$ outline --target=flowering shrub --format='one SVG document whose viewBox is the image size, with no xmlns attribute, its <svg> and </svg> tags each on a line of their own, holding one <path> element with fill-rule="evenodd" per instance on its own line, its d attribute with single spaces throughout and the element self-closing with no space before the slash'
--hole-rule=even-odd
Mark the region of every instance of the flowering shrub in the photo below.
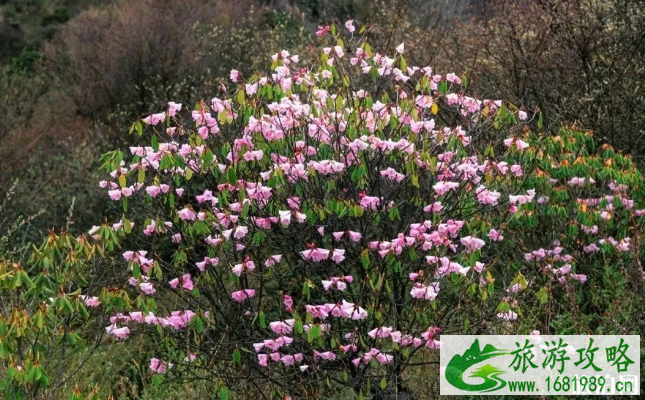
<svg viewBox="0 0 645 400">
<path fill-rule="evenodd" d="M 106 336 L 91 337 L 88 341 L 81 337 L 87 329 L 89 317 L 88 308 L 100 306 L 99 298 L 82 295 L 82 290 L 88 290 L 88 268 L 96 253 L 104 251 L 99 243 L 91 243 L 83 237 L 76 239 L 67 232 L 58 233 L 51 231 L 40 247 L 22 243 L 20 236 L 24 234 L 33 218 L 21 218 L 8 225 L 2 214 L 11 204 L 11 191 L 4 202 L 0 203 L 0 398 L 17 399 L 52 398 L 67 383 L 80 368 L 70 368 L 71 360 L 78 361 L 81 366 L 88 356 L 79 354 L 94 342 L 94 349 Z M 97 393 L 94 389 L 86 398 L 77 389 L 70 399 L 96 399 Z"/>
<path fill-rule="evenodd" d="M 107 197 L 122 204 L 124 215 L 119 222 L 95 227 L 90 232 L 97 244 L 114 249 L 126 245 L 115 264 L 129 276 L 123 289 L 103 289 L 97 303 L 113 314 L 106 333 L 121 341 L 138 331 L 159 335 L 161 353 L 149 362 L 157 384 L 167 377 L 186 381 L 211 380 L 225 399 L 232 389 L 268 393 L 278 397 L 308 398 L 341 392 L 358 398 L 384 392 L 408 393 L 427 383 L 411 380 L 415 370 L 437 364 L 441 333 L 511 332 L 553 329 L 553 308 L 575 298 L 581 286 L 609 278 L 603 268 L 612 262 L 624 263 L 623 275 L 643 284 L 642 270 L 635 267 L 641 245 L 629 239 L 642 229 L 644 211 L 636 201 L 642 193 L 642 177 L 628 158 L 607 147 L 596 154 L 592 135 L 564 128 L 556 137 L 532 133 L 531 127 L 541 129 L 541 116 L 495 100 L 479 100 L 465 95 L 466 78 L 405 64 L 405 43 L 396 47 L 396 54 L 374 53 L 364 38 L 365 30 L 349 20 L 342 33 L 334 26 L 319 27 L 317 35 L 332 41 L 311 64 L 306 65 L 286 50 L 272 56 L 272 74 L 247 76 L 234 69 L 220 95 L 189 110 L 178 102 L 133 124 L 131 131 L 150 139 L 146 145 L 106 154 L 101 161 L 109 177 L 100 183 Z"/>
</svg>

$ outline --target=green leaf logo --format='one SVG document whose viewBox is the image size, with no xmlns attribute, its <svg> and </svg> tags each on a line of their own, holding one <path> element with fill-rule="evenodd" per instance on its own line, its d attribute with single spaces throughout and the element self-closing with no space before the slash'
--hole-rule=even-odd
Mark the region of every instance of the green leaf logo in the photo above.
<svg viewBox="0 0 645 400">
<path fill-rule="evenodd" d="M 476 391 L 487 392 L 499 390 L 506 386 L 506 381 L 499 377 L 504 371 L 488 364 L 486 364 L 476 369 L 469 377 L 480 378 L 484 380 L 481 384 L 472 384 L 464 382 L 463 378 L 466 371 L 471 367 L 493 357 L 509 354 L 506 350 L 500 350 L 489 344 L 481 350 L 477 338 L 468 350 L 465 351 L 463 355 L 456 355 L 451 359 L 446 368 L 445 375 L 448 382 L 452 385 L 459 389 L 467 391 Z"/>
</svg>

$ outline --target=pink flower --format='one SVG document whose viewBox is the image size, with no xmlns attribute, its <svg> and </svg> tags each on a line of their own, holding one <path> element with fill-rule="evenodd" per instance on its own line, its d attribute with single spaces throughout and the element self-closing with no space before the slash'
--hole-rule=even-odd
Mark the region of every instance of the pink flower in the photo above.
<svg viewBox="0 0 645 400">
<path fill-rule="evenodd" d="M 181 110 L 182 106 L 182 104 L 180 103 L 169 102 L 168 105 L 169 109 L 168 112 L 169 117 L 174 117 L 176 113 L 177 112 Z"/>
<path fill-rule="evenodd" d="M 284 355 L 280 360 L 283 364 L 287 366 L 291 366 L 294 365 L 295 361 L 294 356 L 290 355 Z"/>
<path fill-rule="evenodd" d="M 143 282 L 139 284 L 139 288 L 145 293 L 149 295 L 151 295 L 155 293 L 156 291 L 153 284 L 149 282 Z"/>
<path fill-rule="evenodd" d="M 477 199 L 481 204 L 490 205 L 497 205 L 498 201 L 501 196 L 501 193 L 495 192 L 489 190 L 483 186 L 478 186 L 475 190 L 477 194 Z"/>
<path fill-rule="evenodd" d="M 280 81 L 280 83 L 281 89 L 285 92 L 289 91 L 291 89 L 292 83 L 292 78 L 285 78 Z"/>
<path fill-rule="evenodd" d="M 233 233 L 234 238 L 238 239 L 242 239 L 243 238 L 247 235 L 248 231 L 248 228 L 244 226 L 238 226 L 235 230 L 234 235 Z"/>
<path fill-rule="evenodd" d="M 314 360 L 320 359 L 327 360 L 334 360 L 336 359 L 336 355 L 331 351 L 321 352 L 314 350 Z"/>
<path fill-rule="evenodd" d="M 527 118 L 527 113 L 524 111 L 520 111 L 519 110 L 518 115 L 519 120 L 526 120 Z"/>
<path fill-rule="evenodd" d="M 307 250 L 301 252 L 301 254 L 304 259 L 311 260 L 315 262 L 319 262 L 328 259 L 332 251 L 325 249 L 316 248 Z"/>
<path fill-rule="evenodd" d="M 168 369 L 172 368 L 173 364 L 171 363 L 167 363 L 164 361 L 160 360 L 156 358 L 151 358 L 150 361 L 150 368 L 152 372 L 160 374 L 164 374 L 167 370 Z"/>
<path fill-rule="evenodd" d="M 233 68 L 230 72 L 230 77 L 231 81 L 236 82 L 239 80 L 240 76 L 240 72 L 234 69 Z"/>
<path fill-rule="evenodd" d="M 586 253 L 590 253 L 597 252 L 601 250 L 595 243 L 592 243 L 588 245 L 583 247 L 583 251 Z"/>
<path fill-rule="evenodd" d="M 360 320 L 368 317 L 367 311 L 362 308 L 356 304 L 347 302 L 343 299 L 341 308 L 342 314 L 345 317 L 350 318 L 354 320 Z"/>
<path fill-rule="evenodd" d="M 294 211 L 296 218 L 296 219 L 298 223 L 302 223 L 305 222 L 306 218 L 306 214 L 296 211 Z"/>
<path fill-rule="evenodd" d="M 470 236 L 466 236 L 460 239 L 461 244 L 465 246 L 468 253 L 471 253 L 482 248 L 485 244 L 485 242 L 481 239 L 474 237 Z"/>
<path fill-rule="evenodd" d="M 378 363 L 382 365 L 388 364 L 392 362 L 394 358 L 392 355 L 389 355 L 384 353 L 380 353 L 375 356 Z"/>
<path fill-rule="evenodd" d="M 149 186 L 145 189 L 148 194 L 152 197 L 156 197 L 157 195 L 161 193 L 161 189 L 157 186 L 152 185 L 150 186 Z"/>
<path fill-rule="evenodd" d="M 186 274 L 181 277 L 182 288 L 188 291 L 192 291 L 194 289 L 194 285 L 192 281 L 191 276 L 190 274 Z"/>
<path fill-rule="evenodd" d="M 248 95 L 253 95 L 257 93 L 258 85 L 257 83 L 253 84 L 246 84 L 245 86 L 245 90 Z"/>
<path fill-rule="evenodd" d="M 289 295 L 283 295 L 283 303 L 285 307 L 286 311 L 290 312 L 292 311 L 293 303 L 292 297 Z"/>
<path fill-rule="evenodd" d="M 508 147 L 512 147 L 514 144 L 518 150 L 523 150 L 529 147 L 528 143 L 525 142 L 518 138 L 509 138 L 504 140 L 504 144 Z"/>
<path fill-rule="evenodd" d="M 347 30 L 351 33 L 353 33 L 355 30 L 355 28 L 353 24 L 353 20 L 349 20 L 345 22 L 345 26 Z"/>
<path fill-rule="evenodd" d="M 331 32 L 331 30 L 330 26 L 318 26 L 318 30 L 316 32 L 316 36 L 323 36 Z"/>
<path fill-rule="evenodd" d="M 196 215 L 192 209 L 188 208 L 184 208 L 178 212 L 179 218 L 185 221 L 187 220 L 194 221 L 195 221 L 196 217 Z"/>
<path fill-rule="evenodd" d="M 360 202 L 361 206 L 364 208 L 370 209 L 375 212 L 378 208 L 380 204 L 380 199 L 377 197 L 367 196 L 363 196 L 363 197 Z"/>
<path fill-rule="evenodd" d="M 348 232 L 349 237 L 352 242 L 358 242 L 360 241 L 362 237 L 361 233 L 357 232 L 349 231 Z"/>
<path fill-rule="evenodd" d="M 413 298 L 423 299 L 428 300 L 434 300 L 439 292 L 439 283 L 434 283 L 429 286 L 426 286 L 420 283 L 416 283 L 412 289 L 410 293 Z"/>
<path fill-rule="evenodd" d="M 179 279 L 177 278 L 175 278 L 168 282 L 170 287 L 173 289 L 176 289 L 178 287 L 179 283 Z"/>
<path fill-rule="evenodd" d="M 526 195 L 509 195 L 509 201 L 512 205 L 519 204 L 526 204 L 532 202 L 535 195 L 535 190 L 528 190 Z"/>
<path fill-rule="evenodd" d="M 162 112 L 163 113 L 159 113 L 150 115 L 142 120 L 145 123 L 151 125 L 156 125 L 160 122 L 164 121 L 166 116 L 166 114 Z"/>
<path fill-rule="evenodd" d="M 478 261 L 476 263 L 475 261 L 475 266 L 473 268 L 476 272 L 481 273 L 485 264 L 482 263 Z"/>
<path fill-rule="evenodd" d="M 261 367 L 267 367 L 268 365 L 268 355 L 266 354 L 258 354 L 258 362 Z"/>
<path fill-rule="evenodd" d="M 86 297 L 84 302 L 86 306 L 91 307 L 98 307 L 100 304 L 98 297 L 94 296 L 89 296 L 91 297 Z"/>
<path fill-rule="evenodd" d="M 396 47 L 396 51 L 400 54 L 402 54 L 404 51 L 404 43 L 402 43 Z"/>
<path fill-rule="evenodd" d="M 497 317 L 505 321 L 512 321 L 516 320 L 518 315 L 517 314 L 516 312 L 510 310 L 506 313 L 501 312 L 497 314 Z"/>
<path fill-rule="evenodd" d="M 577 177 L 573 177 L 570 181 L 566 182 L 571 186 L 579 186 L 581 187 L 585 185 L 585 178 Z M 589 177 L 590 178 L 587 178 L 590 184 L 595 184 L 595 180 L 594 179 Z"/>
<path fill-rule="evenodd" d="M 218 201 L 217 197 L 213 196 L 212 191 L 206 189 L 202 195 L 197 195 L 196 198 L 197 202 L 201 204 L 201 203 L 209 201 L 214 206 L 216 205 Z"/>
<path fill-rule="evenodd" d="M 288 319 L 290 320 L 280 321 L 275 321 L 270 323 L 269 325 L 272 331 L 273 330 L 276 334 L 281 335 L 286 335 L 290 334 L 295 323 L 295 319 Z"/>
<path fill-rule="evenodd" d="M 332 235 L 335 241 L 341 241 L 343 237 L 345 234 L 345 232 L 333 232 Z"/>
<path fill-rule="evenodd" d="M 382 176 L 390 180 L 397 182 L 401 182 L 405 179 L 405 175 L 397 172 L 397 171 L 390 167 L 385 170 L 380 172 L 381 176 Z"/>
<path fill-rule="evenodd" d="M 335 264 L 340 264 L 345 258 L 345 250 L 343 249 L 334 249 L 332 253 L 332 260 L 337 263 Z"/>
<path fill-rule="evenodd" d="M 232 268 L 232 272 L 237 276 L 241 276 L 244 271 L 246 271 L 251 272 L 255 270 L 255 265 L 253 261 L 251 261 L 247 256 L 242 263 L 238 264 L 237 264 Z"/>
<path fill-rule="evenodd" d="M 508 288 L 507 287 L 507 292 L 512 293 L 517 293 L 522 290 L 522 287 L 519 282 L 513 285 Z"/>
<path fill-rule="evenodd" d="M 120 189 L 115 189 L 113 190 L 109 190 L 108 193 L 109 197 L 113 200 L 115 201 L 120 200 L 122 194 Z"/>
<path fill-rule="evenodd" d="M 272 255 L 265 261 L 265 265 L 266 267 L 270 267 L 275 265 L 281 262 L 282 256 L 283 255 Z"/>
<path fill-rule="evenodd" d="M 487 235 L 490 240 L 497 241 L 502 241 L 504 238 L 501 232 L 499 232 L 496 230 L 495 229 L 491 229 L 488 233 L 488 235 Z"/>
<path fill-rule="evenodd" d="M 280 220 L 280 222 L 283 226 L 287 226 L 289 225 L 291 221 L 292 211 L 290 210 L 286 210 L 282 211 L 278 211 Z"/>
<path fill-rule="evenodd" d="M 112 335 L 118 338 L 119 339 L 126 339 L 130 332 L 130 331 L 128 327 L 124 327 L 118 328 L 116 324 L 114 324 L 105 328 L 107 334 Z"/>
<path fill-rule="evenodd" d="M 424 211 L 425 212 L 440 213 L 443 208 L 443 206 L 441 202 L 435 202 L 435 203 L 428 205 L 423 209 Z"/>
<path fill-rule="evenodd" d="M 238 291 L 232 293 L 231 296 L 236 302 L 241 302 L 245 300 L 245 299 L 249 299 L 255 296 L 255 290 L 251 289 L 246 289 Z"/>
<path fill-rule="evenodd" d="M 459 185 L 460 184 L 456 182 L 452 182 L 442 181 L 433 185 L 433 188 L 437 194 L 438 195 L 440 196 L 451 190 L 456 189 Z"/>
<path fill-rule="evenodd" d="M 367 333 L 370 337 L 374 339 L 377 338 L 387 338 L 391 336 L 393 329 L 392 327 L 379 327 L 372 330 Z"/>
<path fill-rule="evenodd" d="M 207 265 L 217 266 L 219 263 L 219 258 L 215 257 L 215 258 L 206 257 L 204 260 L 195 264 L 200 271 L 203 272 L 205 271 Z"/>
<path fill-rule="evenodd" d="M 452 73 L 448 73 L 446 76 L 446 80 L 449 82 L 457 84 L 461 84 L 462 82 L 461 80 L 456 74 Z"/>
</svg>

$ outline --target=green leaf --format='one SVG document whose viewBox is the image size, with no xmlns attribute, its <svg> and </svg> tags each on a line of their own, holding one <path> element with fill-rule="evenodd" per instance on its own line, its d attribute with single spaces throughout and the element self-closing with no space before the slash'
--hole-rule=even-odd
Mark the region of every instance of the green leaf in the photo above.
<svg viewBox="0 0 645 400">
<path fill-rule="evenodd" d="M 446 81 L 441 81 L 439 84 L 438 89 L 441 94 L 446 94 L 448 90 L 448 86 Z"/>
<path fill-rule="evenodd" d="M 220 387 L 219 394 L 220 400 L 228 400 L 230 397 L 230 393 L 228 388 L 224 387 L 222 387 L 221 389 Z"/>
<path fill-rule="evenodd" d="M 411 178 L 411 182 L 413 186 L 419 188 L 419 180 L 418 176 L 419 175 L 413 174 Z"/>
<path fill-rule="evenodd" d="M 23 280 L 27 285 L 28 287 L 32 289 L 36 287 L 36 286 L 32 280 L 30 278 L 27 273 L 23 271 L 22 273 L 23 275 Z"/>
<path fill-rule="evenodd" d="M 239 363 L 241 360 L 241 354 L 239 349 L 237 348 L 236 348 L 233 353 L 233 360 L 235 363 Z"/>
<path fill-rule="evenodd" d="M 22 286 L 22 274 L 20 273 L 16 273 L 14 276 L 14 278 L 12 284 L 12 288 L 14 288 L 14 289 Z"/>
<path fill-rule="evenodd" d="M 152 378 L 152 382 L 153 386 L 159 386 L 163 381 L 163 376 L 159 374 L 155 374 Z"/>
<path fill-rule="evenodd" d="M 404 74 L 407 73 L 407 63 L 403 56 L 401 56 L 400 59 L 400 68 L 403 72 Z"/>
<path fill-rule="evenodd" d="M 385 377 L 384 376 L 380 382 L 380 387 L 383 391 L 384 390 L 387 388 L 387 381 Z"/>
<path fill-rule="evenodd" d="M 237 183 L 236 171 L 235 170 L 233 167 L 229 167 L 227 170 L 227 180 L 230 185 L 236 185 Z"/>
<path fill-rule="evenodd" d="M 370 264 L 369 252 L 368 249 L 364 249 L 361 253 L 361 262 L 364 269 L 368 269 Z"/>
<path fill-rule="evenodd" d="M 200 317 L 196 317 L 195 320 L 195 329 L 197 333 L 202 333 L 203 331 L 204 325 L 203 321 Z"/>
</svg>

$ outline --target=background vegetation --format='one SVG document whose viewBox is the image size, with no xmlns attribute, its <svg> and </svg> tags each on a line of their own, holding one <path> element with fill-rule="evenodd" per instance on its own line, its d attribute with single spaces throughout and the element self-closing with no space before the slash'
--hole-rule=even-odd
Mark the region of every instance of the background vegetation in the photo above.
<svg viewBox="0 0 645 400">
<path fill-rule="evenodd" d="M 248 76 L 266 68 L 266 59 L 283 48 L 306 57 L 313 41 L 316 26 L 352 18 L 374 25 L 369 37 L 374 47 L 390 52 L 404 40 L 409 65 L 430 65 L 438 71 L 452 71 L 469 76 L 468 95 L 506 100 L 543 111 L 546 131 L 556 134 L 561 126 L 576 123 L 580 130 L 593 130 L 599 145 L 612 144 L 619 154 L 630 153 L 636 165 L 645 165 L 645 5 L 639 0 L 282 0 L 1 0 L 0 5 L 0 194 L 11 193 L 11 206 L 0 209 L 1 258 L 29 262 L 31 243 L 41 244 L 52 227 L 68 229 L 73 235 L 86 232 L 104 217 L 120 216 L 120 209 L 98 192 L 100 154 L 134 143 L 128 132 L 132 121 L 155 111 L 172 99 L 192 104 L 217 93 L 233 67 Z M 66 381 L 63 371 L 59 392 L 50 393 L 51 399 L 68 395 L 79 381 L 86 396 L 96 384 L 99 395 L 127 399 L 181 398 L 185 391 L 204 396 L 209 386 L 152 386 L 145 368 L 152 354 L 147 341 L 138 340 L 65 354 L 69 365 L 89 364 L 75 381 Z M 552 328 L 559 331 L 578 323 L 597 330 L 617 322 L 633 330 L 643 329 L 638 306 L 643 287 L 622 289 L 616 299 L 623 307 L 625 315 L 609 316 L 604 298 L 583 294 L 580 301 L 592 321 L 580 321 L 573 310 L 562 309 Z M 80 279 L 60 270 L 59 282 Z M 615 280 L 614 276 L 598 277 L 599 282 Z M 112 278 L 93 271 L 105 283 Z M 76 330 L 76 319 L 65 321 Z"/>
</svg>

